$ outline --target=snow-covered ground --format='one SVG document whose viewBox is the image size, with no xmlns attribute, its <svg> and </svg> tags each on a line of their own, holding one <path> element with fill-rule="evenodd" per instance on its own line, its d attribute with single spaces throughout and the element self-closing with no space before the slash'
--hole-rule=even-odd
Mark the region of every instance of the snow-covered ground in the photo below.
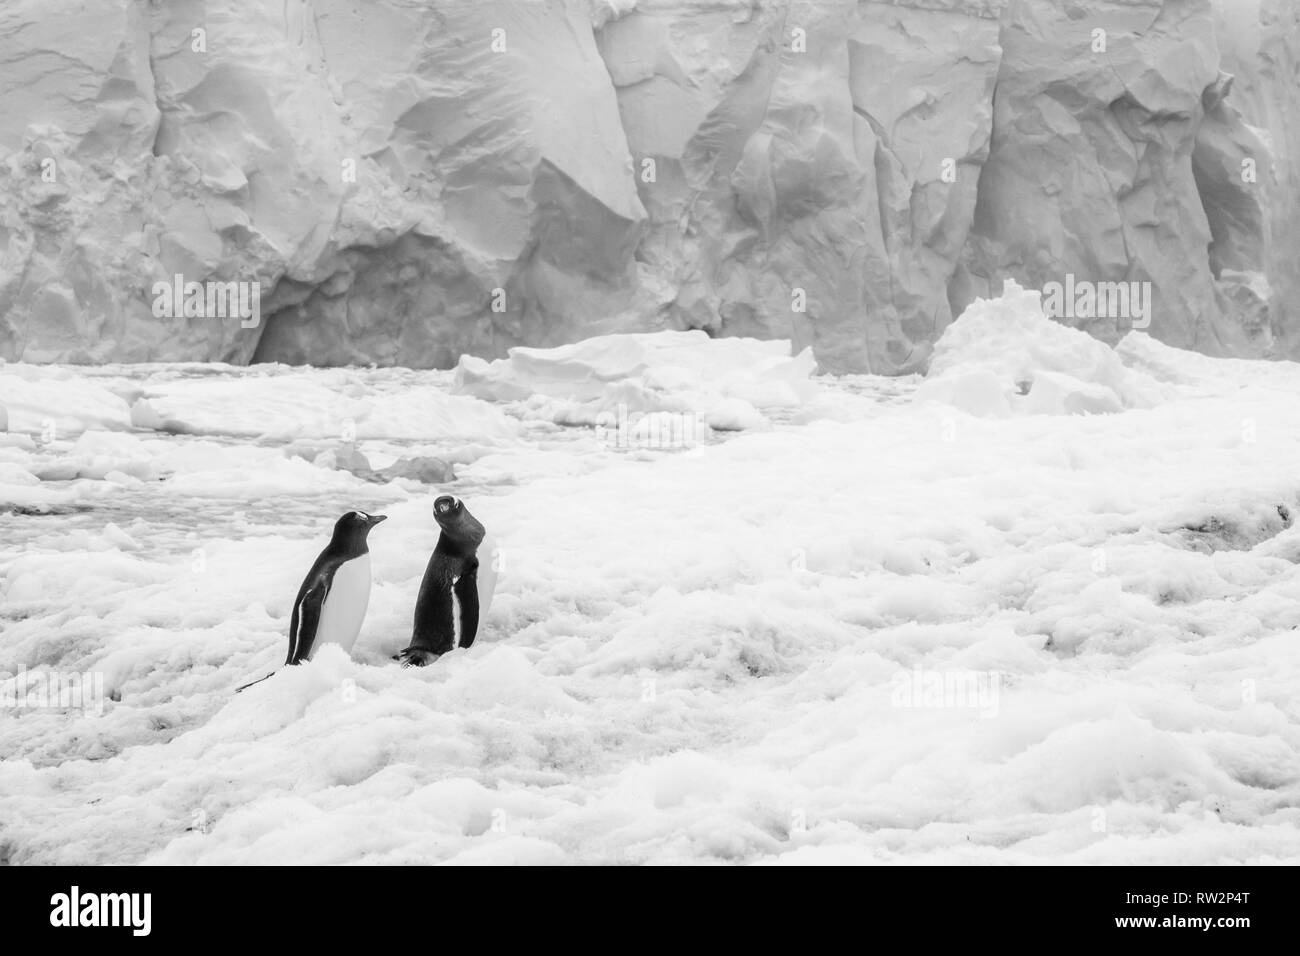
<svg viewBox="0 0 1300 956">
<path fill-rule="evenodd" d="M 12 863 L 963 862 L 1186 863 L 1300 862 L 1300 366 L 1205 359 L 1132 334 L 1116 353 L 1035 321 L 1014 289 L 998 305 L 970 311 L 941 343 L 930 379 L 817 378 L 753 345 L 675 339 L 664 350 L 630 339 L 447 373 L 193 366 L 0 368 L 10 434 L 0 434 L 0 666 L 33 693 L 18 707 L 13 677 L 0 688 L 0 858 Z M 461 496 L 500 543 L 498 594 L 477 644 L 421 670 L 398 668 L 423 568 L 437 538 L 431 501 L 446 492 Z M 339 513 L 354 507 L 391 516 L 371 537 L 375 581 L 369 614 L 351 660 L 334 648 L 237 696 L 232 690 L 282 662 L 292 596 Z M 91 673 L 103 684 L 91 707 L 41 706 L 39 676 Z M 992 346 L 979 321 L 1014 331 Z M 555 382 L 585 382 L 570 403 Z"/>
</svg>

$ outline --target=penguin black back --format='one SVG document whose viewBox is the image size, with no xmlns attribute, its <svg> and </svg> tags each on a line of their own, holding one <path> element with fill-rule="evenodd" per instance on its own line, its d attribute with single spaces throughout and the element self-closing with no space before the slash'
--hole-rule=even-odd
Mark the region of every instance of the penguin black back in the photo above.
<svg viewBox="0 0 1300 956">
<path fill-rule="evenodd" d="M 297 664 L 310 657 L 316 647 L 316 637 L 320 624 L 320 616 L 333 585 L 335 575 L 344 565 L 369 553 L 367 536 L 373 526 L 386 519 L 384 515 L 369 515 L 363 512 L 351 511 L 340 517 L 335 525 L 331 540 L 318 557 L 303 582 L 296 598 L 291 619 L 289 649 L 285 665 Z M 368 597 L 368 563 L 366 568 Z"/>
<path fill-rule="evenodd" d="M 424 666 L 455 647 L 456 614 L 459 610 L 460 647 L 470 647 L 476 637 L 481 609 L 477 578 L 479 567 L 477 551 L 486 533 L 484 526 L 465 508 L 464 503 L 451 496 L 441 496 L 434 502 L 434 516 L 441 531 L 436 547 L 426 568 L 416 603 L 411 644 L 397 656 L 405 665 Z"/>
<path fill-rule="evenodd" d="M 384 520 L 387 516 L 351 511 L 338 518 L 330 542 L 313 563 L 295 598 L 291 618 L 286 665 L 294 665 L 310 658 L 319 644 L 331 642 L 342 644 L 349 652 L 356 637 L 368 603 L 370 584 L 368 534 L 373 527 Z M 236 689 L 241 691 L 266 677 Z"/>
</svg>

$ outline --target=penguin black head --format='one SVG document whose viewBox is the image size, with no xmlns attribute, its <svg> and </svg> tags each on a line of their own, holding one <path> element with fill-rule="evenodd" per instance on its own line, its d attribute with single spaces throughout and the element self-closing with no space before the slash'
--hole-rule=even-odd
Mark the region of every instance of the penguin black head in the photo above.
<svg viewBox="0 0 1300 956">
<path fill-rule="evenodd" d="M 365 551 L 368 532 L 376 525 L 386 519 L 386 515 L 374 515 L 357 511 L 349 511 L 339 518 L 335 525 L 331 544 L 351 550 Z"/>
<path fill-rule="evenodd" d="M 461 546 L 473 549 L 479 545 L 486 533 L 484 526 L 468 512 L 463 502 L 451 496 L 445 495 L 437 498 L 434 503 L 434 516 L 443 533 Z"/>
</svg>

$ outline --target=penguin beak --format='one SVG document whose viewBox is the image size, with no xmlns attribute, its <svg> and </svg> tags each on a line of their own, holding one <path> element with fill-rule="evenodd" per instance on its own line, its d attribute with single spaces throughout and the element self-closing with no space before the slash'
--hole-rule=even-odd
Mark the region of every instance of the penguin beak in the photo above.
<svg viewBox="0 0 1300 956">
<path fill-rule="evenodd" d="M 368 521 L 368 522 L 371 527 L 386 520 L 388 516 L 384 515 L 370 515 Z"/>
</svg>

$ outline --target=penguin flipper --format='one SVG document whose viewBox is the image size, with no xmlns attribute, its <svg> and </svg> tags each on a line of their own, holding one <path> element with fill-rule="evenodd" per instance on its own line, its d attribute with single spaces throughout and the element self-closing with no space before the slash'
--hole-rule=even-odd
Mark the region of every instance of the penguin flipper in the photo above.
<svg viewBox="0 0 1300 956">
<path fill-rule="evenodd" d="M 329 590 L 328 582 L 322 577 L 317 577 L 311 587 L 307 587 L 306 581 L 295 605 L 291 619 L 291 632 L 286 665 L 297 664 L 309 657 L 312 649 L 321 611 Z M 239 693 L 274 676 L 274 672 L 237 688 L 235 692 Z"/>
<path fill-rule="evenodd" d="M 295 608 L 294 620 L 290 623 L 292 631 L 286 665 L 298 664 L 310 658 L 314 645 L 322 609 L 329 592 L 329 582 L 323 577 L 317 579 L 304 593 Z"/>
<path fill-rule="evenodd" d="M 454 616 L 452 592 L 455 567 L 443 550 L 440 542 L 426 569 L 417 600 L 410 645 L 402 651 L 399 657 L 405 665 L 424 666 L 455 647 Z"/>
<path fill-rule="evenodd" d="M 460 632 L 459 645 L 462 649 L 471 647 L 476 637 L 480 614 L 477 580 L 478 563 L 476 559 L 472 564 L 468 565 L 454 584 L 454 590 L 459 604 L 460 618 Z"/>
</svg>

